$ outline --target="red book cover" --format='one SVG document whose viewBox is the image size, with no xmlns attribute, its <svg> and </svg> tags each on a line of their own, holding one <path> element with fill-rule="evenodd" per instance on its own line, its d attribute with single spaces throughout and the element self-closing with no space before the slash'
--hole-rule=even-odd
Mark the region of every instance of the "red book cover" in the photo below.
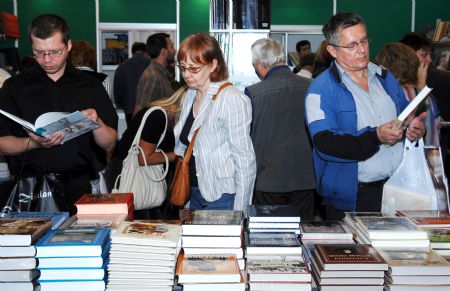
<svg viewBox="0 0 450 291">
<path fill-rule="evenodd" d="M 20 36 L 18 23 L 18 19 L 16 15 L 11 14 L 4 12 L 0 12 L 0 26 L 2 29 L 6 37 L 11 38 L 19 38 Z"/>
<path fill-rule="evenodd" d="M 77 214 L 128 214 L 130 219 L 133 215 L 134 206 L 133 201 L 133 193 L 105 193 L 103 194 L 83 194 L 75 203 L 77 210 Z"/>
</svg>

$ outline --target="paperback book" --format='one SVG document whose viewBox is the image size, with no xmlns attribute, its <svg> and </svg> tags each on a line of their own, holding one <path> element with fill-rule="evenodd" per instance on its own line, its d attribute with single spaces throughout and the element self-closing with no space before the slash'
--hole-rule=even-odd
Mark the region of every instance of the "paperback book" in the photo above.
<svg viewBox="0 0 450 291">
<path fill-rule="evenodd" d="M 51 229 L 51 220 L 47 219 L 39 218 L 5 218 L 0 220 L 0 246 L 29 246 L 35 243 L 37 239 L 44 235 L 47 231 Z"/>
<path fill-rule="evenodd" d="M 288 205 L 252 205 L 247 205 L 247 213 L 249 222 L 289 222 L 300 223 L 300 217 L 297 211 L 294 206 Z"/>
<path fill-rule="evenodd" d="M 190 235 L 223 236 L 240 236 L 242 231 L 242 221 L 243 215 L 242 211 L 226 210 L 199 210 L 183 209 L 181 212 L 181 222 L 183 231 L 183 235 Z"/>
</svg>

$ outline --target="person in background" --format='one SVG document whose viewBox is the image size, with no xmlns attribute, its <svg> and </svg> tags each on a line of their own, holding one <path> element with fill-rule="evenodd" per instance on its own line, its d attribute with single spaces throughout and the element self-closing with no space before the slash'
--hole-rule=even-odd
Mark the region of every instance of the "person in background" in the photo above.
<svg viewBox="0 0 450 291">
<path fill-rule="evenodd" d="M 327 43 L 324 39 L 320 44 L 315 56 L 316 56 L 316 62 L 314 68 L 313 76 L 311 77 L 315 78 L 321 73 L 329 67 L 333 60 L 333 58 L 330 54 L 327 49 Z"/>
<path fill-rule="evenodd" d="M 76 211 L 74 203 L 82 194 L 91 192 L 91 174 L 97 174 L 100 169 L 95 166 L 98 161 L 92 146 L 97 145 L 106 151 L 112 150 L 115 145 L 118 118 L 111 101 L 105 89 L 100 82 L 75 68 L 67 59 L 72 46 L 69 29 L 65 20 L 58 15 L 50 14 L 43 14 L 33 19 L 30 25 L 28 34 L 34 56 L 39 65 L 24 71 L 17 75 L 13 76 L 5 82 L 0 95 L 0 108 L 33 123 L 40 114 L 54 111 L 59 112 L 70 112 L 79 111 L 102 126 L 97 129 L 61 144 L 64 136 L 61 132 L 46 138 L 35 135 L 23 129 L 20 125 L 10 122 L 4 118 L 0 118 L 0 153 L 9 156 L 12 174 L 16 176 L 20 173 L 22 177 L 34 177 L 52 173 L 60 182 L 67 204 L 67 208 L 60 211 L 69 211 L 72 216 Z"/>
<path fill-rule="evenodd" d="M 168 34 L 164 33 L 157 33 L 149 36 L 146 44 L 148 53 L 151 59 L 151 63 L 143 72 L 139 80 L 137 88 L 136 103 L 134 109 L 134 114 L 139 111 L 147 104 L 162 97 L 172 95 L 174 91 L 170 81 L 170 73 L 167 68 L 170 63 L 174 62 L 174 59 L 176 51 L 174 47 L 173 42 Z"/>
<path fill-rule="evenodd" d="M 124 110 L 127 127 L 129 126 L 132 118 L 136 102 L 137 86 L 140 78 L 145 69 L 150 65 L 150 59 L 148 55 L 146 44 L 141 42 L 135 42 L 132 46 L 132 57 L 126 60 L 118 66 L 115 72 L 113 88 L 114 98 L 116 106 Z"/>
<path fill-rule="evenodd" d="M 419 59 L 413 49 L 402 43 L 387 43 L 374 58 L 376 62 L 390 71 L 395 76 L 402 87 L 405 94 L 409 102 L 413 100 L 420 91 L 422 89 L 426 86 L 428 64 L 424 63 L 420 63 Z M 440 146 L 439 141 L 439 124 L 440 120 L 438 104 L 435 98 L 430 94 L 426 101 L 426 105 L 418 110 L 427 110 L 427 117 L 425 120 L 427 131 L 424 140 L 425 145 Z"/>
<path fill-rule="evenodd" d="M 312 80 L 312 75 L 314 71 L 315 61 L 315 56 L 311 54 L 304 56 L 300 59 L 300 71 L 296 74 L 299 76 L 308 79 Z"/>
<path fill-rule="evenodd" d="M 143 117 L 147 110 L 154 106 L 160 106 L 166 111 L 167 117 L 167 128 L 166 133 L 160 145 L 160 149 L 166 153 L 170 162 L 174 161 L 175 157 L 174 148 L 175 141 L 173 129 L 179 118 L 184 98 L 187 90 L 187 86 L 183 86 L 171 96 L 163 97 L 148 104 L 134 116 L 129 126 L 122 136 L 115 149 L 111 160 L 106 168 L 105 177 L 108 191 L 112 190 L 118 175 L 121 173 L 123 160 L 126 158 L 135 136 L 142 122 Z M 149 115 L 142 130 L 139 146 L 143 149 L 145 156 L 139 155 L 138 159 L 141 166 L 144 165 L 143 159 L 145 158 L 148 164 L 152 165 L 157 164 L 164 164 L 165 160 L 162 154 L 155 151 L 159 140 L 165 128 L 166 119 L 160 110 L 156 110 Z M 146 219 L 152 218 L 157 219 L 163 218 L 161 210 L 167 207 L 164 205 L 154 209 L 135 211 L 135 218 Z"/>
<path fill-rule="evenodd" d="M 312 54 L 310 41 L 306 40 L 302 40 L 296 43 L 296 52 L 299 59 L 300 59 L 304 56 Z M 293 69 L 294 74 L 295 73 L 298 73 L 300 70 L 301 62 L 300 60 L 300 64 Z"/>
<path fill-rule="evenodd" d="M 219 88 L 228 79 L 228 72 L 222 52 L 216 39 L 205 33 L 196 33 L 186 38 L 181 44 L 177 57 L 178 65 L 184 79 L 189 87 L 182 109 L 180 120 L 176 125 L 174 131 L 176 143 L 175 152 L 177 156 L 184 156 L 186 149 L 189 145 L 196 130 L 200 128 L 193 147 L 193 153 L 189 162 L 191 192 L 189 204 L 190 209 L 227 209 L 244 210 L 251 201 L 256 171 L 255 156 L 250 134 L 250 127 L 252 112 L 250 99 L 237 88 L 233 86 L 225 87 L 218 95 L 216 101 L 211 98 L 217 93 Z"/>
<path fill-rule="evenodd" d="M 313 220 L 315 179 L 312 157 L 312 148 L 306 128 L 303 113 L 305 108 L 304 95 L 311 81 L 297 76 L 287 67 L 284 50 L 280 42 L 269 38 L 263 38 L 255 42 L 252 46 L 252 63 L 256 73 L 262 81 L 246 88 L 244 93 L 251 98 L 253 115 L 251 132 L 251 136 L 255 151 L 257 170 L 253 203 L 257 205 L 291 205 L 295 207 L 299 215 L 305 220 Z M 315 58 L 310 54 L 312 63 Z"/>
<path fill-rule="evenodd" d="M 88 42 L 84 40 L 73 40 L 72 43 L 72 49 L 69 54 L 69 59 L 74 66 L 78 69 L 89 74 L 97 79 L 102 83 L 106 90 L 109 96 L 111 97 L 111 83 L 108 75 L 96 71 L 96 64 L 97 66 L 95 48 Z"/>
<path fill-rule="evenodd" d="M 444 54 L 443 54 L 439 57 L 438 62 L 438 66 L 436 68 L 440 70 L 447 71 L 448 71 L 449 63 L 448 55 Z"/>
<path fill-rule="evenodd" d="M 354 13 L 338 13 L 329 19 L 322 29 L 327 42 L 327 50 L 335 60 L 330 67 L 314 79 L 307 92 L 305 104 L 306 110 L 306 117 L 310 135 L 314 145 L 313 154 L 318 193 L 323 197 L 327 220 L 342 220 L 345 211 L 380 211 L 383 187 L 386 180 L 398 166 L 402 158 L 404 129 L 396 127 L 396 118 L 408 103 L 402 89 L 392 74 L 369 61 L 369 39 L 364 21 L 360 16 Z M 411 140 L 417 140 L 425 134 L 424 119 L 427 113 L 423 113 L 407 123 L 406 137 Z"/>
<path fill-rule="evenodd" d="M 28 55 L 24 57 L 23 57 L 20 62 L 19 66 L 19 70 L 20 72 L 28 68 L 34 67 L 35 65 L 39 65 L 38 64 L 36 61 L 36 60 L 33 55 Z"/>
</svg>

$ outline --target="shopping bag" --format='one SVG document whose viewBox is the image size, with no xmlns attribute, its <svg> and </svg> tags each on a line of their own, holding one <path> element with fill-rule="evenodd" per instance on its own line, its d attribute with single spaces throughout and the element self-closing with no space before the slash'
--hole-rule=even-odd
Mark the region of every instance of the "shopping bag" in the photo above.
<svg viewBox="0 0 450 291">
<path fill-rule="evenodd" d="M 385 184 L 383 189 L 382 206 L 382 212 L 392 213 L 398 210 L 441 210 L 438 202 L 439 198 L 439 194 L 433 183 L 425 155 L 425 151 L 423 139 L 421 139 L 416 142 L 412 142 L 406 139 L 403 154 L 402 160 L 399 166 Z"/>
</svg>

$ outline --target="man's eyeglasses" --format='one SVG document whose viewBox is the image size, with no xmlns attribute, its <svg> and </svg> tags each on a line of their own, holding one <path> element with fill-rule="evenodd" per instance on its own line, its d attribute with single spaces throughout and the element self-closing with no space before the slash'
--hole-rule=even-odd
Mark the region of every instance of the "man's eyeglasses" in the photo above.
<svg viewBox="0 0 450 291">
<path fill-rule="evenodd" d="M 362 38 L 359 42 L 355 41 L 345 46 L 341 46 L 336 44 L 329 44 L 335 47 L 344 48 L 350 51 L 353 51 L 356 47 L 360 45 L 365 47 L 366 45 L 367 47 L 371 40 L 367 35 L 366 37 Z"/>
<path fill-rule="evenodd" d="M 46 51 L 34 51 L 33 49 L 33 56 L 38 59 L 42 59 L 46 57 L 44 56 L 48 56 L 49 58 L 53 58 L 62 55 L 63 52 L 66 47 L 66 45 L 64 45 L 64 46 L 62 49 Z"/>
<path fill-rule="evenodd" d="M 187 67 L 183 65 L 179 64 L 177 65 L 181 72 L 183 73 L 187 70 L 189 72 L 193 74 L 196 74 L 200 72 L 207 64 L 201 65 L 203 66 L 195 67 Z"/>
</svg>

